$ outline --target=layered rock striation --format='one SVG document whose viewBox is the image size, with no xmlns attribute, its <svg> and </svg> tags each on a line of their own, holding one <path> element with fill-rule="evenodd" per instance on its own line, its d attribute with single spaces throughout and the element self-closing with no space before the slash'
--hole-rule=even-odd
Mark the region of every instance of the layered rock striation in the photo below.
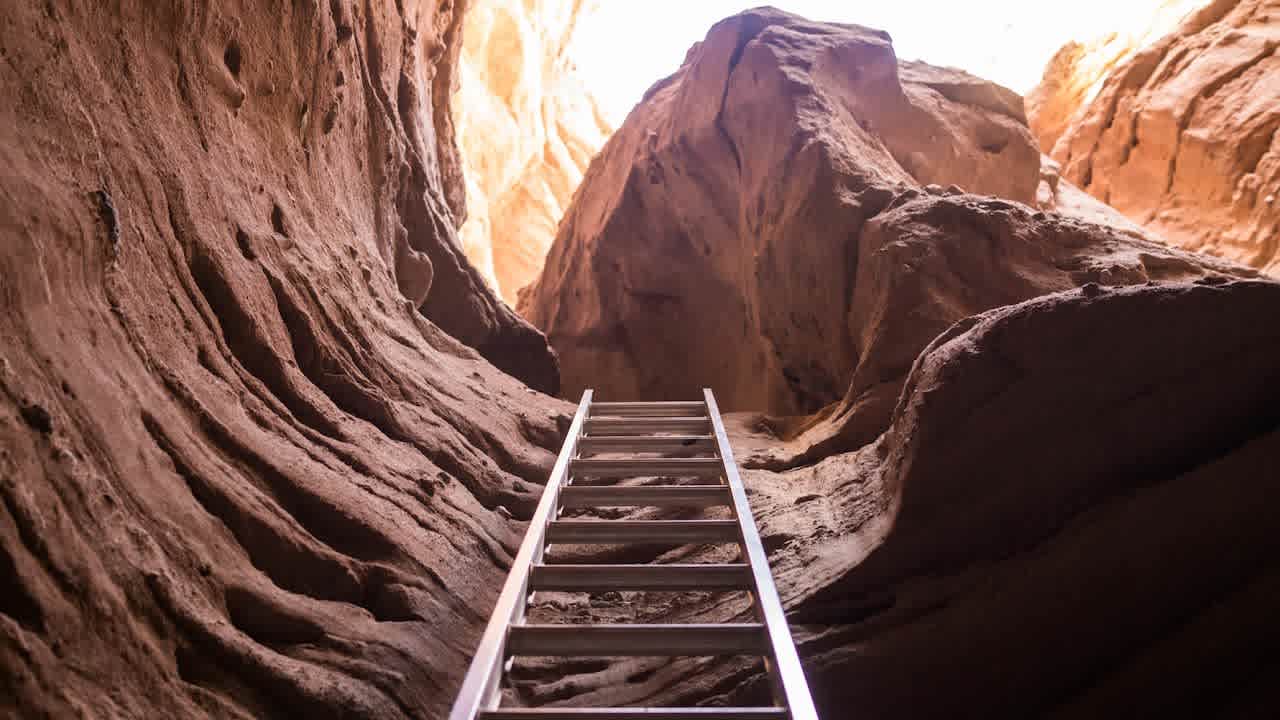
<svg viewBox="0 0 1280 720">
<path fill-rule="evenodd" d="M 552 329 L 574 383 L 598 386 L 604 399 L 686 397 L 706 383 L 729 405 L 811 415 L 742 414 L 730 420 L 753 506 L 824 717 L 1095 717 L 1105 713 L 1258 716 L 1275 707 L 1273 598 L 1280 333 L 1262 319 L 1280 314 L 1280 287 L 1237 266 L 1153 244 L 1042 165 L 1015 95 L 959 72 L 897 62 L 883 33 L 758 10 L 719 23 L 676 75 L 658 84 L 590 171 L 526 310 Z M 508 311 L 463 254 L 456 235 L 465 195 L 447 102 L 457 74 L 462 3 L 333 3 L 265 9 L 237 5 L 51 2 L 16 6 L 3 44 L 0 188 L 0 512 L 0 716 L 443 718 L 559 445 L 571 406 L 534 390 L 556 390 L 556 360 L 542 335 Z M 765 701 L 765 676 L 743 658 L 519 663 L 507 699 L 515 705 L 740 704 Z M 695 623 L 752 617 L 746 596 L 540 593 L 532 618 Z M 725 547 L 580 547 L 567 554 L 578 561 L 734 561 Z M 657 509 L 613 509 L 598 517 L 671 517 Z"/>
<path fill-rule="evenodd" d="M 0 715 L 8 717 L 441 717 L 447 708 L 524 527 L 508 518 L 529 514 L 559 442 L 564 405 L 527 387 L 556 390 L 555 358 L 542 337 L 495 296 L 463 255 L 455 235 L 464 191 L 447 102 L 456 71 L 460 17 L 449 2 L 357 3 L 337 0 L 315 4 L 16 2 L 5 9 L 0 117 L 0 229 L 0 506 Z"/>
<path fill-rule="evenodd" d="M 1045 146 L 1061 166 L 1064 177 L 1176 245 L 1234 260 L 1273 274 L 1280 272 L 1280 129 L 1280 54 L 1280 4 L 1269 0 L 1216 0 L 1189 16 L 1177 29 L 1110 71 L 1096 96 L 1076 111 L 1052 146 Z M 1068 69 L 1051 65 L 1041 88 L 1053 95 L 1055 86 L 1073 82 Z M 1061 115 L 1060 111 L 1040 112 L 1040 117 Z"/>
</svg>

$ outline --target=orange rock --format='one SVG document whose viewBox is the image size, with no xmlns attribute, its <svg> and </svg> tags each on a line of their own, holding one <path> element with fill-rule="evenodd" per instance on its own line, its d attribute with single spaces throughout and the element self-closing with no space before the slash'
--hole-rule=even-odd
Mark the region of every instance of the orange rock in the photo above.
<svg viewBox="0 0 1280 720">
<path fill-rule="evenodd" d="M 1190 16 L 1173 33 L 1127 60 L 1107 77 L 1097 97 L 1080 110 L 1051 150 L 1066 178 L 1176 245 L 1232 259 L 1274 274 L 1280 273 L 1280 208 L 1274 200 L 1280 185 L 1280 58 L 1275 51 L 1280 39 L 1280 5 L 1272 0 L 1218 0 Z"/>
<path fill-rule="evenodd" d="M 1092 101 L 1111 72 L 1145 48 L 1168 34 L 1190 13 L 1206 5 L 1209 0 L 1126 0 L 1123 19 L 1110 15 L 1099 19 L 1100 27 L 1107 32 L 1091 39 L 1070 42 L 1063 46 L 1048 63 L 1041 81 L 1025 98 L 1029 123 L 1041 148 L 1049 153 L 1081 107 Z"/>
<path fill-rule="evenodd" d="M 574 0 L 503 0 L 471 4 L 464 19 L 458 84 L 452 103 L 467 190 L 467 219 L 459 232 L 464 250 L 497 292 L 514 305 L 517 291 L 536 277 L 555 235 L 557 224 L 590 161 L 612 130 L 573 68 L 573 44 L 580 21 L 595 9 L 593 4 Z"/>
</svg>

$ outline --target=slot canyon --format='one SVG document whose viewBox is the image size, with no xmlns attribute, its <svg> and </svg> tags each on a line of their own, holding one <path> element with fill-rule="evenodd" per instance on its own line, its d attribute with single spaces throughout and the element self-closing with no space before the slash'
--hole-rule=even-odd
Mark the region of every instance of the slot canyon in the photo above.
<svg viewBox="0 0 1280 720">
<path fill-rule="evenodd" d="M 910 56 L 854 4 L 826 19 L 801 2 L 720 12 L 619 111 L 597 79 L 674 22 L 634 28 L 610 59 L 601 19 L 625 3 L 587 0 L 13 0 L 0 15 L 0 229 L 0 716 L 16 718 L 447 718 L 569 434 L 584 389 L 605 401 L 688 401 L 714 390 L 811 695 L 822 718 L 1274 717 L 1280 706 L 1280 621 L 1280 281 L 1280 0 L 1136 0 L 1123 23 L 1097 13 L 1086 36 L 1039 47 L 1042 77 L 1017 91 L 944 59 Z M 758 657 L 516 658 L 500 694 L 510 708 L 745 707 L 769 702 L 770 680 Z M 748 593 L 616 591 L 534 593 L 529 616 L 544 623 L 733 623 L 754 613 Z M 568 563 L 730 563 L 722 546 L 582 545 L 564 553 Z M 605 508 L 593 520 L 725 518 L 720 509 Z"/>
</svg>

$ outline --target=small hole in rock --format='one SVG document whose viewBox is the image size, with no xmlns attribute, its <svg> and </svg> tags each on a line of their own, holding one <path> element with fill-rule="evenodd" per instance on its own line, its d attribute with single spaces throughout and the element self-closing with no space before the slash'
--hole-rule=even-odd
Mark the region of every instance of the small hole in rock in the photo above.
<svg viewBox="0 0 1280 720">
<path fill-rule="evenodd" d="M 241 228 L 237 228 L 235 236 L 237 244 L 242 255 L 249 260 L 256 260 L 256 253 L 249 237 Z"/>
<path fill-rule="evenodd" d="M 242 56 L 242 52 L 238 42 L 232 40 L 225 49 L 224 54 L 224 61 L 227 67 L 233 75 L 238 78 L 241 70 Z"/>
<path fill-rule="evenodd" d="M 273 228 L 276 233 L 285 237 L 290 237 L 286 227 L 284 213 L 281 207 L 277 204 L 273 204 L 271 215 L 271 223 Z"/>
<path fill-rule="evenodd" d="M 1008 139 L 1001 139 L 988 142 L 982 144 L 981 149 L 988 154 L 999 154 L 1008 146 Z"/>
</svg>

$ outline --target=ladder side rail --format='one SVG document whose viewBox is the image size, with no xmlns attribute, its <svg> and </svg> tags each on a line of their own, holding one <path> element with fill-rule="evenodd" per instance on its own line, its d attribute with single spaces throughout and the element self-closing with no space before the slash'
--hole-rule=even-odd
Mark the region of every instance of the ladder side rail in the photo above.
<svg viewBox="0 0 1280 720">
<path fill-rule="evenodd" d="M 505 660 L 509 626 L 523 618 L 529 591 L 529 582 L 532 566 L 542 553 L 547 528 L 558 505 L 559 491 L 567 475 L 571 458 L 576 454 L 576 446 L 591 404 L 592 390 L 588 389 L 583 394 L 561 450 L 513 563 L 502 590 L 451 710 L 448 720 L 474 720 L 481 712 L 496 708 Z"/>
<path fill-rule="evenodd" d="M 750 567 L 756 587 L 756 598 L 770 643 L 791 720 L 819 720 L 772 576 L 764 549 L 745 492 L 714 395 L 710 388 L 704 388 L 703 393 L 720 457 L 723 462 L 725 479 L 730 489 L 734 514 L 740 525 L 746 562 Z"/>
</svg>

